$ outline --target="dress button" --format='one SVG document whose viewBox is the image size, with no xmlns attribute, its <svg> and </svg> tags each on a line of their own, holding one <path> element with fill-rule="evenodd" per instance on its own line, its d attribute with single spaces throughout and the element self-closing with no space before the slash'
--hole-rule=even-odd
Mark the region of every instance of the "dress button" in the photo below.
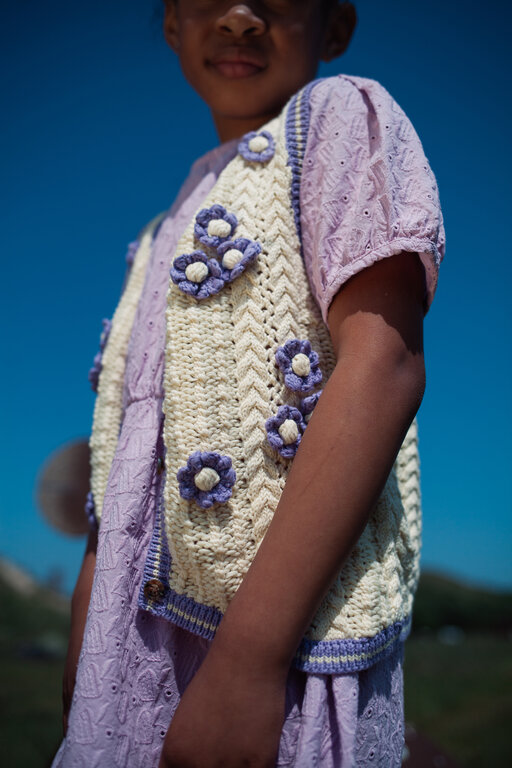
<svg viewBox="0 0 512 768">
<path fill-rule="evenodd" d="M 144 588 L 144 595 L 147 600 L 160 601 L 163 597 L 165 593 L 165 588 L 163 584 L 160 580 L 156 579 L 151 579 L 145 583 Z"/>
</svg>

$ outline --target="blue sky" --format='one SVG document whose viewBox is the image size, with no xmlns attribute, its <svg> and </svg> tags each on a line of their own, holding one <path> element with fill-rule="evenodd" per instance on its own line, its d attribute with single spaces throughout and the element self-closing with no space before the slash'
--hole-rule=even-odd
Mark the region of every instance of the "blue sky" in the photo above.
<svg viewBox="0 0 512 768">
<path fill-rule="evenodd" d="M 62 568 L 68 590 L 77 574 L 85 542 L 51 530 L 40 517 L 34 502 L 34 484 L 41 464 L 59 445 L 89 433 L 94 398 L 86 379 L 97 347 L 102 318 L 113 314 L 123 277 L 126 245 L 152 216 L 169 207 L 193 160 L 217 142 L 207 109 L 188 87 L 161 35 L 157 0 L 91 0 L 81 5 L 64 0 L 19 0 L 3 6 L 0 26 L 2 81 L 0 88 L 2 164 L 0 183 L 4 275 L 1 314 L 3 429 L 1 446 L 0 551 L 42 578 L 54 567 Z M 438 181 L 447 232 L 447 256 L 442 266 L 437 296 L 426 320 L 427 391 L 419 414 L 424 518 L 422 563 L 473 583 L 512 589 L 510 392 L 509 295 L 511 278 L 509 234 L 510 204 L 509 92 L 511 8 L 509 4 L 434 0 L 419 4 L 404 0 L 360 0 L 358 30 L 345 57 L 321 69 L 320 76 L 342 72 L 378 79 L 392 94 L 414 123 Z"/>
</svg>

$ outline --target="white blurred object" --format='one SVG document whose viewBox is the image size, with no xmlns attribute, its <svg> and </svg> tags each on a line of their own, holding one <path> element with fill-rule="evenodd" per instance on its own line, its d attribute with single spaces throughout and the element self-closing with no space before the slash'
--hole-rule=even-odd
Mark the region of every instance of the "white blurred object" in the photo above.
<svg viewBox="0 0 512 768">
<path fill-rule="evenodd" d="M 87 440 L 78 440 L 66 444 L 52 453 L 43 465 L 36 486 L 36 496 L 39 509 L 48 523 L 63 533 L 71 535 L 82 535 L 88 533 L 89 525 L 85 509 L 86 496 L 89 490 L 90 470 L 89 460 L 90 454 Z"/>
</svg>

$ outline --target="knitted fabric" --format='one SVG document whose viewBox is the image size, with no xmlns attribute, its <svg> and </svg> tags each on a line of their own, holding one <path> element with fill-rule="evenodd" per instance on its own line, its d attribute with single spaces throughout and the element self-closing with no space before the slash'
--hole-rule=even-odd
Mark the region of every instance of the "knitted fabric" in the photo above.
<svg viewBox="0 0 512 768">
<path fill-rule="evenodd" d="M 275 352 L 290 338 L 307 339 L 318 354 L 325 382 L 336 364 L 329 333 L 309 290 L 291 204 L 292 171 L 288 163 L 285 111 L 265 127 L 276 139 L 276 151 L 268 163 L 255 165 L 238 156 L 230 162 L 202 206 L 221 205 L 238 219 L 237 235 L 259 242 L 263 248 L 252 266 L 240 277 L 206 300 L 198 301 L 171 287 L 168 295 L 164 414 L 164 438 L 166 446 L 165 528 L 172 565 L 168 580 L 169 592 L 189 598 L 174 619 L 193 618 L 194 603 L 211 610 L 199 612 L 197 632 L 215 626 L 241 582 L 267 530 L 285 484 L 291 461 L 280 456 L 268 443 L 264 423 L 284 403 L 299 404 L 298 397 L 290 393 L 276 367 Z M 418 574 L 420 527 L 416 425 L 411 428 L 381 499 L 361 537 L 318 612 L 306 636 L 310 641 L 371 637 L 409 616 Z M 197 449 L 231 456 L 237 477 L 229 502 L 205 509 L 180 497 L 175 475 Z M 196 245 L 193 220 L 180 240 L 177 253 L 191 253 Z"/>
<path fill-rule="evenodd" d="M 108 340 L 102 354 L 102 367 L 99 376 L 91 436 L 89 443 L 91 451 L 91 493 L 97 520 L 100 521 L 104 498 L 109 474 L 117 444 L 122 414 L 122 394 L 127 350 L 136 310 L 143 286 L 154 234 L 163 217 L 159 215 L 148 224 L 141 234 L 140 241 L 134 255 L 130 272 L 121 299 L 115 312 L 109 332 Z"/>
<path fill-rule="evenodd" d="M 292 460 L 282 455 L 268 442 L 265 423 L 284 405 L 301 408 L 303 394 L 289 390 L 276 363 L 276 351 L 292 339 L 307 340 L 317 355 L 324 385 L 335 367 L 335 356 L 328 330 L 312 296 L 302 258 L 296 192 L 305 140 L 303 100 L 300 93 L 266 129 L 274 139 L 275 150 L 267 162 L 252 162 L 241 154 L 230 162 L 182 236 L 174 257 L 193 253 L 199 247 L 216 248 L 198 240 L 198 221 L 206 210 L 220 205 L 237 222 L 232 236 L 258 243 L 262 250 L 238 277 L 225 283 L 219 292 L 199 298 L 183 292 L 171 279 L 168 291 L 164 413 L 166 460 L 164 508 L 159 510 L 148 562 L 157 585 L 141 597 L 141 605 L 204 637 L 213 637 L 222 615 L 245 575 L 268 528 L 280 498 Z M 366 668 L 407 636 L 418 577 L 421 524 L 416 424 L 412 423 L 382 495 L 363 532 L 319 608 L 293 662 L 307 671 L 338 672 Z M 116 314 L 104 356 L 91 441 L 93 456 L 92 489 L 99 517 L 121 418 L 121 393 L 126 350 L 152 238 L 149 229 L 141 241 L 126 290 Z M 229 457 L 237 477 L 228 500 L 205 507 L 181 495 L 178 474 L 196 452 Z M 291 124 L 295 131 L 292 141 L 285 135 Z"/>
</svg>

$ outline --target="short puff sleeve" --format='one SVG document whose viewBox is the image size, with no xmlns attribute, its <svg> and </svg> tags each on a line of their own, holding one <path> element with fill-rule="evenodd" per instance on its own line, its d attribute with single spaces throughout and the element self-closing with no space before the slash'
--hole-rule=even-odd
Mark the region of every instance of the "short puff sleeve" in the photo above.
<svg viewBox="0 0 512 768">
<path fill-rule="evenodd" d="M 311 91 L 309 125 L 300 186 L 300 219 L 304 257 L 310 285 L 326 322 L 330 303 L 340 288 L 350 277 L 379 260 L 405 251 L 418 253 L 425 268 L 427 290 L 426 309 L 430 306 L 435 292 L 439 265 L 444 255 L 445 237 L 437 184 L 417 134 L 407 116 L 384 88 L 375 80 L 341 75 L 318 81 Z"/>
</svg>

